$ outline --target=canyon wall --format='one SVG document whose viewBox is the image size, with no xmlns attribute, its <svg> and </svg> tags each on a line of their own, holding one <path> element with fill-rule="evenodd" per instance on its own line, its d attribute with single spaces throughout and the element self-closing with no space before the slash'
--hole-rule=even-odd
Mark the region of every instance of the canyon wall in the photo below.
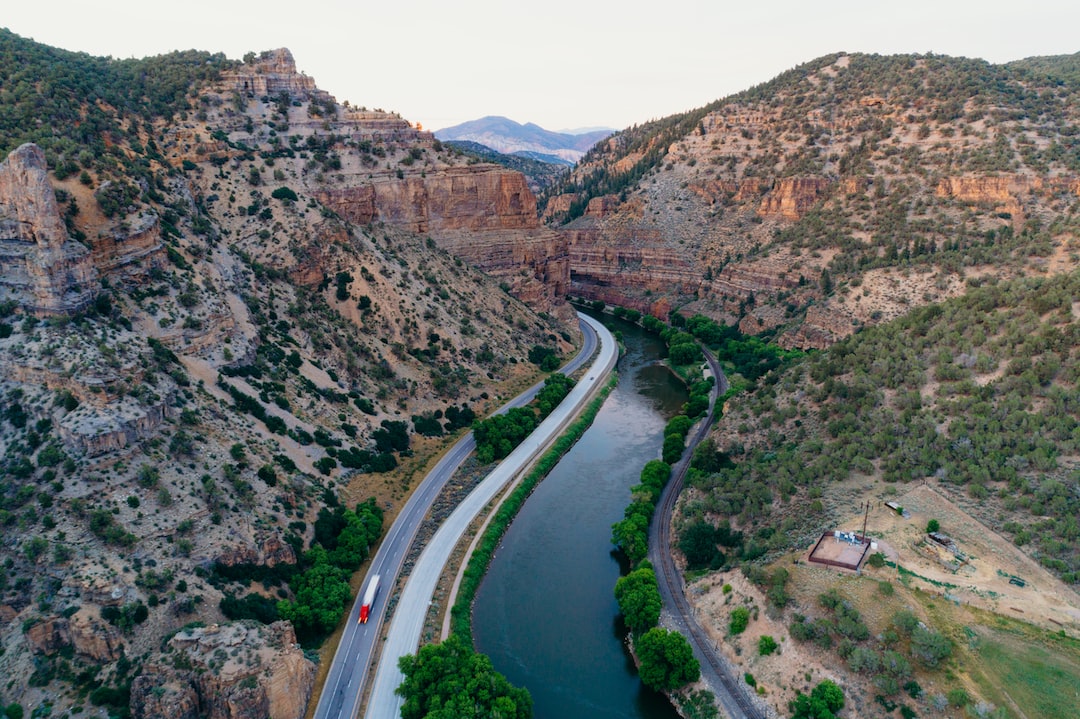
<svg viewBox="0 0 1080 719">
<path fill-rule="evenodd" d="M 428 235 L 442 248 L 508 284 L 512 293 L 538 311 L 551 311 L 562 305 L 562 300 L 569 288 L 569 255 L 566 238 L 559 232 L 542 227 L 537 217 L 536 200 L 521 174 L 490 165 L 473 165 L 464 167 L 452 167 L 405 178 L 382 177 L 366 185 L 319 190 L 315 194 L 318 201 L 345 219 L 363 225 L 382 222 L 419 234 Z"/>
<path fill-rule="evenodd" d="M 13 300 L 27 311 L 42 315 L 66 314 L 85 309 L 93 300 L 100 288 L 97 271 L 88 248 L 70 238 L 58 209 L 53 189 L 49 182 L 44 154 L 35 144 L 24 144 L 11 153 L 0 165 L 0 300 Z"/>
</svg>

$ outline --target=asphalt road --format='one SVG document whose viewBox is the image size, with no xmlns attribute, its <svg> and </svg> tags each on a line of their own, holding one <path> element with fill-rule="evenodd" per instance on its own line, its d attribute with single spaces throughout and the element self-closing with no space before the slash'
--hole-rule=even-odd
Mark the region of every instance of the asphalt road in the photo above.
<svg viewBox="0 0 1080 719">
<path fill-rule="evenodd" d="M 370 565 L 364 584 L 351 610 L 314 714 L 315 719 L 352 719 L 357 716 L 370 668 L 377 657 L 376 646 L 381 654 L 365 716 L 380 719 L 400 716 L 401 699 L 393 693 L 403 678 L 397 668 L 398 657 L 415 652 L 419 644 L 420 634 L 437 580 L 454 546 L 473 518 L 570 418 L 595 384 L 613 367 L 618 354 L 613 337 L 599 322 L 579 313 L 584 339 L 582 351 L 559 371 L 569 374 L 583 366 L 600 344 L 600 354 L 591 369 L 553 413 L 508 457 L 468 495 L 434 535 L 413 568 L 400 594 L 385 641 L 378 643 L 386 611 L 386 603 L 417 532 L 437 495 L 476 446 L 471 431 L 454 445 L 415 490 L 389 530 Z M 380 574 L 380 588 L 368 624 L 358 624 L 360 604 L 369 576 Z M 541 381 L 498 409 L 499 413 L 528 404 L 544 385 Z"/>
</svg>

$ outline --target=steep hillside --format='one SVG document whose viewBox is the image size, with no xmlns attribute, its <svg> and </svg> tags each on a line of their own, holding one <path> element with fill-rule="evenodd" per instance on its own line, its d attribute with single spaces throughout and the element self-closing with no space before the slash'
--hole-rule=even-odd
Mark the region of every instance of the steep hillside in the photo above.
<svg viewBox="0 0 1080 719">
<path fill-rule="evenodd" d="M 112 61 L 46 48 L 5 32 L 0 37 L 4 76 L 0 106 L 0 423 L 0 555 L 0 668 L 9 678 L 0 699 L 27 707 L 48 702 L 56 713 L 90 704 L 137 716 L 301 717 L 314 682 L 314 668 L 295 641 L 312 646 L 335 626 L 349 575 L 363 560 L 387 510 L 394 512 L 443 435 L 466 425 L 499 397 L 539 373 L 526 359 L 535 344 L 569 352 L 577 332 L 565 323 L 566 243 L 537 222 L 534 198 L 521 175 L 494 165 L 469 163 L 393 113 L 340 105 L 297 70 L 287 49 L 248 56 L 243 63 L 194 52 L 140 61 Z"/>
<path fill-rule="evenodd" d="M 805 64 L 767 83 L 695 111 L 624 130 L 587 153 L 569 178 L 541 199 L 546 219 L 569 233 L 573 293 L 662 315 L 675 307 L 739 325 L 747 333 L 773 333 L 784 346 L 824 348 L 863 326 L 900 316 L 916 306 L 964 293 L 968 279 L 1063 272 L 1077 266 L 1077 202 L 1080 197 L 1080 143 L 1077 132 L 1080 85 L 1025 68 L 937 56 L 833 55 Z"/>
<path fill-rule="evenodd" d="M 813 673 L 841 678 L 855 715 L 878 715 L 874 703 L 910 704 L 919 716 L 943 716 L 945 693 L 963 689 L 954 707 L 969 701 L 985 717 L 1068 717 L 1080 668 L 1080 432 L 1080 302 L 1080 272 L 1046 277 L 976 283 L 964 296 L 913 310 L 902 318 L 865 329 L 823 351 L 796 358 L 758 380 L 755 390 L 731 398 L 709 441 L 697 450 L 676 523 L 682 549 L 700 581 L 689 593 L 735 661 L 754 673 L 781 708 Z M 864 524 L 886 560 L 864 565 L 859 577 L 803 561 L 823 533 L 838 529 L 863 533 Z M 791 637 L 780 660 L 758 658 L 751 643 L 724 636 L 731 607 L 759 603 L 767 609 L 750 633 Z M 734 604 L 720 589 L 726 581 L 737 585 Z M 726 570 L 740 566 L 747 581 Z"/>
<path fill-rule="evenodd" d="M 607 129 L 572 134 L 549 131 L 533 123 L 521 124 L 505 117 L 489 116 L 435 131 L 436 138 L 446 141 L 472 141 L 505 154 L 516 154 L 529 153 L 560 159 L 568 164 L 578 161 L 591 147 L 611 134 Z"/>
</svg>

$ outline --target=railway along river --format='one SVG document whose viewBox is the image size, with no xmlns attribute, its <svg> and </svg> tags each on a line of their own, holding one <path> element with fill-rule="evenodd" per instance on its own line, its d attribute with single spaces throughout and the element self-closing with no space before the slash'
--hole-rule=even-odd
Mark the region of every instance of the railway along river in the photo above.
<svg viewBox="0 0 1080 719">
<path fill-rule="evenodd" d="M 621 519 L 645 462 L 660 457 L 665 423 L 680 410 L 688 395 L 682 383 L 658 362 L 664 349 L 661 340 L 638 327 L 607 317 L 613 331 L 622 331 L 626 354 L 618 361 L 619 381 L 590 428 L 532 494 L 505 535 L 479 591 L 474 607 L 473 630 L 477 649 L 489 655 L 495 667 L 517 686 L 526 686 L 533 698 L 536 719 L 614 718 L 673 719 L 678 716 L 665 697 L 642 686 L 623 640 L 625 633 L 613 592 L 621 567 L 612 552 L 610 525 Z"/>
</svg>

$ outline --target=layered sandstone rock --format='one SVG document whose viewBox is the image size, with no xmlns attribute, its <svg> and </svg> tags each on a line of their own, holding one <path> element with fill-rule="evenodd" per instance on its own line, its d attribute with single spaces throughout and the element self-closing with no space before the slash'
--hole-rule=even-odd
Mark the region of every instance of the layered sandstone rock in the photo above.
<svg viewBox="0 0 1080 719">
<path fill-rule="evenodd" d="M 71 644 L 71 638 L 68 626 L 68 620 L 60 617 L 49 617 L 27 628 L 24 634 L 25 640 L 32 653 L 42 655 L 53 655 L 63 647 Z"/>
<path fill-rule="evenodd" d="M 314 685 L 315 665 L 304 656 L 289 622 L 277 622 L 266 627 L 250 621 L 183 630 L 171 639 L 165 653 L 147 663 L 143 673 L 132 684 L 130 709 L 135 719 L 188 719 L 196 716 L 211 719 L 299 719 L 303 716 Z M 192 667 L 178 670 L 177 665 Z"/>
<path fill-rule="evenodd" d="M 121 275 L 129 277 L 142 276 L 151 268 L 164 266 L 165 260 L 164 243 L 161 236 L 159 218 L 154 212 L 141 212 L 99 233 L 98 237 L 93 243 L 92 255 L 94 264 L 100 273 L 110 275 Z"/>
<path fill-rule="evenodd" d="M 293 99 L 308 100 L 317 92 L 313 78 L 297 72 L 293 56 L 287 48 L 281 48 L 265 52 L 252 64 L 245 64 L 235 71 L 223 74 L 226 82 L 231 84 L 235 91 L 254 97 L 274 96 L 285 93 Z"/>
<path fill-rule="evenodd" d="M 522 174 L 489 165 L 448 168 L 422 176 L 400 178 L 384 177 L 366 185 L 316 191 L 317 200 L 344 218 L 359 224 L 382 222 L 416 233 L 429 235 L 439 246 L 508 284 L 513 294 L 540 311 L 550 311 L 559 305 L 569 286 L 569 259 L 566 241 L 561 234 L 542 227 L 537 217 L 535 197 L 529 189 Z"/>
<path fill-rule="evenodd" d="M 124 645 L 117 628 L 103 621 L 91 609 L 81 609 L 69 619 L 68 628 L 72 645 L 76 653 L 100 662 L 109 662 L 117 660 L 123 654 Z"/>
<path fill-rule="evenodd" d="M 213 558 L 214 563 L 229 567 L 244 564 L 252 564 L 265 565 L 271 567 L 281 564 L 296 564 L 296 556 L 292 546 L 282 540 L 278 535 L 274 534 L 259 542 L 257 547 L 249 544 L 239 545 L 233 545 L 222 548 L 218 554 Z"/>
<path fill-rule="evenodd" d="M 49 183 L 44 153 L 35 144 L 24 144 L 14 151 L 0 165 L 0 300 L 13 299 L 28 311 L 42 315 L 67 314 L 84 309 L 92 302 L 100 287 L 90 251 L 83 245 L 70 239 L 58 209 L 53 189 Z"/>
<path fill-rule="evenodd" d="M 129 395 L 102 406 L 85 402 L 58 422 L 60 436 L 69 448 L 92 457 L 112 451 L 120 450 L 152 435 L 168 415 L 170 405 L 165 397 L 157 402 L 145 405 Z"/>
<path fill-rule="evenodd" d="M 1042 189 L 1043 184 L 1040 179 L 1022 175 L 1009 174 L 996 176 L 969 176 L 942 178 L 934 190 L 937 197 L 952 198 L 967 204 L 979 204 L 993 207 L 1003 213 L 1008 213 L 1015 224 L 1022 224 L 1023 218 L 1021 195 Z"/>
<path fill-rule="evenodd" d="M 763 217 L 778 216 L 791 221 L 799 219 L 816 203 L 827 195 L 831 183 L 826 178 L 816 177 L 791 177 L 778 179 L 772 189 L 763 198 L 758 208 L 758 214 Z"/>
</svg>

